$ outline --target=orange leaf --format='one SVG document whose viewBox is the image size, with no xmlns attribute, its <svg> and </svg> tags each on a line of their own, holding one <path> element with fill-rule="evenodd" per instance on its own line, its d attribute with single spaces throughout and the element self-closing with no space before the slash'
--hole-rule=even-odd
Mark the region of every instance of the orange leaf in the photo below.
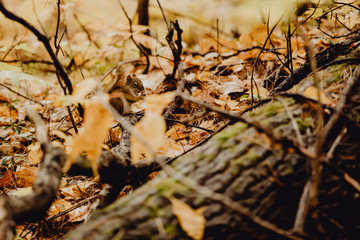
<svg viewBox="0 0 360 240">
<path fill-rule="evenodd" d="M 147 104 L 147 108 L 144 117 L 134 126 L 137 131 L 141 133 L 143 137 L 147 140 L 153 151 L 158 151 L 163 143 L 166 129 L 166 123 L 161 114 L 166 105 L 170 103 L 173 98 L 174 94 L 173 92 L 169 92 L 164 94 L 158 95 L 153 95 L 146 97 L 145 101 Z M 131 139 L 131 160 L 132 164 L 136 164 L 140 160 L 143 153 L 147 159 L 153 157 L 152 151 L 146 147 L 137 139 L 132 135 L 130 141 Z"/>
<path fill-rule="evenodd" d="M 203 237 L 205 226 L 205 221 L 206 221 L 203 215 L 203 212 L 204 208 L 202 207 L 196 210 L 192 209 L 189 205 L 177 199 L 173 198 L 170 199 L 172 206 L 172 210 L 173 214 L 177 217 L 181 227 L 186 233 L 188 236 L 195 240 L 202 239 Z"/>
<path fill-rule="evenodd" d="M 84 127 L 80 133 L 74 137 L 72 149 L 64 167 L 64 172 L 68 171 L 78 155 L 84 152 L 87 152 L 87 157 L 92 163 L 92 169 L 95 175 L 97 175 L 97 160 L 101 153 L 101 147 L 105 139 L 112 122 L 112 114 L 97 100 L 95 99 L 90 102 L 86 108 L 84 120 Z"/>
<path fill-rule="evenodd" d="M 38 169 L 37 167 L 25 167 L 22 169 L 14 173 L 16 175 L 17 179 L 17 186 L 21 188 L 24 187 L 31 187 L 33 184 L 35 180 L 37 175 Z"/>
<path fill-rule="evenodd" d="M 305 96 L 312 99 L 317 101 L 318 99 L 318 89 L 317 88 L 313 86 L 309 86 L 309 87 L 305 89 L 304 93 L 304 97 Z M 333 102 L 326 96 L 326 94 L 323 90 L 319 90 L 321 92 L 319 92 L 322 105 L 323 104 L 325 104 L 329 105 Z"/>
</svg>

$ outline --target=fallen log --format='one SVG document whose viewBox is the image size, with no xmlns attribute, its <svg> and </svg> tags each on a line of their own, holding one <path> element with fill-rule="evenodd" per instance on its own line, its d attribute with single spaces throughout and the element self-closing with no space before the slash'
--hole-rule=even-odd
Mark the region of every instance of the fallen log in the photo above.
<svg viewBox="0 0 360 240">
<path fill-rule="evenodd" d="M 321 150 L 321 155 L 317 156 L 321 162 L 321 173 L 316 205 L 310 207 L 302 233 L 292 231 L 304 187 L 311 177 L 311 163 L 314 159 L 313 148 L 318 138 L 320 122 L 329 120 L 336 110 L 325 107 L 324 119 L 318 119 L 319 102 L 297 94 L 285 94 L 274 96 L 271 101 L 248 114 L 243 121 L 230 126 L 216 135 L 201 147 L 178 159 L 165 169 L 157 178 L 141 187 L 128 196 L 121 199 L 94 214 L 90 220 L 65 236 L 66 239 L 189 239 L 188 235 L 181 227 L 177 218 L 172 211 L 171 199 L 176 198 L 188 204 L 195 209 L 204 207 L 205 226 L 204 239 L 350 239 L 360 235 L 359 218 L 360 207 L 358 182 L 360 153 L 359 120 L 360 110 L 358 105 L 360 97 L 359 69 L 351 76 L 356 83 L 346 95 L 342 95 L 340 99 L 345 98 L 345 104 L 340 110 L 340 114 L 328 133 Z M 342 77 L 330 76 L 331 81 L 323 80 L 325 88 L 342 81 Z M 303 81 L 304 86 L 312 82 L 311 75 L 307 81 Z M 350 81 L 348 77 L 344 84 Z"/>
</svg>

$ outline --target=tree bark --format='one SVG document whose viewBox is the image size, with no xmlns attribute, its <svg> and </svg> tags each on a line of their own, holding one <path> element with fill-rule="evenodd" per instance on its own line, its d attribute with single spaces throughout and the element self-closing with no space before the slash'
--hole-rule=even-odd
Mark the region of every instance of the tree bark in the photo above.
<svg viewBox="0 0 360 240">
<path fill-rule="evenodd" d="M 178 159 L 170 166 L 193 181 L 249 209 L 252 214 L 285 230 L 292 230 L 299 203 L 304 187 L 311 175 L 310 163 L 311 159 L 306 153 L 315 143 L 318 132 L 317 102 L 298 95 L 275 96 L 274 99 L 247 115 L 244 122 L 240 122 L 230 126 L 217 134 L 201 147 Z M 205 207 L 204 216 L 206 220 L 204 239 L 286 239 L 295 235 L 283 235 L 254 222 L 253 218 L 235 211 L 221 200 L 205 196 L 189 185 L 170 176 L 165 172 L 161 172 L 157 178 L 97 213 L 86 223 L 68 234 L 65 239 L 189 239 L 172 212 L 170 198 L 174 197 L 185 202 L 195 209 Z M 343 112 L 347 114 L 342 116 L 324 144 L 322 159 L 326 157 L 335 139 L 343 129 L 348 129 L 328 162 L 322 161 L 321 182 L 319 186 L 318 204 L 311 209 L 306 219 L 303 238 L 314 239 L 348 239 L 360 235 L 359 223 L 360 203 L 356 177 L 359 176 L 360 137 L 354 133 L 359 132 L 359 112 L 358 101 L 360 97 L 360 87 L 358 81 Z M 299 129 L 305 145 L 301 147 L 295 132 L 294 121 L 289 117 L 290 111 Z M 325 122 L 330 115 L 324 115 Z M 324 83 L 333 85 L 333 81 Z M 340 76 L 336 81 L 341 81 Z"/>
<path fill-rule="evenodd" d="M 149 0 L 138 0 L 138 21 L 139 25 L 142 25 L 149 26 L 149 14 L 148 10 L 149 6 Z"/>
<path fill-rule="evenodd" d="M 138 0 L 138 5 L 137 9 L 138 15 L 138 24 L 140 25 L 149 26 L 149 0 Z M 145 33 L 147 35 L 149 35 L 149 30 L 146 30 Z"/>
</svg>

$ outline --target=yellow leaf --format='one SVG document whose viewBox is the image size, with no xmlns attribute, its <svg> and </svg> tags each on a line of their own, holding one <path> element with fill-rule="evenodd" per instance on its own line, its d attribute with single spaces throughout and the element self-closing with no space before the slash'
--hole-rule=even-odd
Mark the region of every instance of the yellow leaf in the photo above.
<svg viewBox="0 0 360 240">
<path fill-rule="evenodd" d="M 269 92 L 266 88 L 259 86 L 258 87 L 259 92 L 258 90 L 257 92 L 257 90 L 254 86 L 253 91 L 253 93 L 255 98 L 258 98 L 258 94 L 263 98 L 269 96 Z M 251 98 L 251 90 L 246 91 L 249 93 L 249 94 Z"/>
<path fill-rule="evenodd" d="M 148 142 L 154 151 L 156 151 L 160 148 L 163 143 L 166 129 L 166 122 L 160 114 L 153 112 L 149 112 L 135 125 L 135 129 L 142 134 L 142 135 Z M 148 160 L 153 157 L 152 152 L 148 149 L 139 141 L 133 136 L 131 136 L 131 161 L 134 166 L 141 158 L 143 153 Z"/>
<path fill-rule="evenodd" d="M 93 91 L 98 84 L 95 80 L 90 78 L 90 79 L 85 80 L 76 85 L 72 94 L 72 96 L 76 102 L 82 102 L 83 98 L 88 94 Z"/>
<path fill-rule="evenodd" d="M 266 24 L 262 24 L 263 23 L 259 24 L 254 25 L 250 34 L 252 38 L 257 44 L 258 46 L 262 46 L 265 42 L 268 36 L 267 32 L 267 28 Z M 269 45 L 269 41 L 268 41 L 266 46 L 268 47 Z"/>
<path fill-rule="evenodd" d="M 96 87 L 98 83 L 93 79 L 89 79 L 83 81 L 76 85 L 73 92 L 71 96 L 70 95 L 62 96 L 58 96 L 55 101 L 54 104 L 55 107 L 63 107 L 67 106 L 76 105 L 79 103 L 84 103 L 85 99 L 84 99 L 86 95 L 92 92 Z"/>
<path fill-rule="evenodd" d="M 26 187 L 24 188 L 19 188 L 12 190 L 8 193 L 9 196 L 14 197 L 24 197 L 31 194 L 33 191 L 32 192 L 32 187 Z"/>
<path fill-rule="evenodd" d="M 316 87 L 312 86 L 311 86 L 307 88 L 306 88 L 304 92 L 304 96 L 305 96 L 312 99 L 317 101 L 318 100 L 318 89 Z M 320 95 L 321 103 L 324 104 L 330 105 L 332 102 L 326 95 L 324 91 L 323 90 L 319 90 L 320 91 Z"/>
<path fill-rule="evenodd" d="M 156 112 L 160 114 L 167 105 L 171 102 L 174 97 L 174 92 L 169 92 L 159 95 L 153 95 L 146 97 L 145 101 L 147 105 L 147 107 L 146 111 L 151 112 Z"/>
<path fill-rule="evenodd" d="M 173 98 L 174 94 L 173 92 L 169 92 L 164 94 L 158 95 L 153 95 L 146 97 L 145 101 L 147 105 L 145 115 L 139 122 L 135 124 L 135 128 L 148 142 L 152 149 L 149 149 L 145 146 L 137 139 L 132 135 L 130 139 L 131 143 L 131 161 L 134 166 L 141 158 L 143 153 L 148 160 L 153 157 L 152 150 L 157 152 L 163 143 L 166 129 L 166 123 L 161 114 L 166 105 L 170 103 Z"/>
<path fill-rule="evenodd" d="M 106 137 L 107 131 L 110 127 L 112 123 L 112 115 L 97 99 L 93 99 L 86 108 L 84 120 L 84 126 L 82 130 L 79 134 L 74 137 L 72 149 L 66 162 L 64 168 L 65 172 L 69 170 L 71 166 L 75 161 L 77 156 L 83 152 L 87 152 L 87 157 L 92 163 L 92 169 L 96 177 L 97 173 L 97 160 L 101 152 L 101 148 L 102 144 Z"/>
<path fill-rule="evenodd" d="M 177 217 L 181 227 L 186 233 L 188 236 L 195 240 L 199 240 L 203 238 L 204 231 L 205 227 L 205 221 L 206 221 L 203 215 L 203 212 L 204 208 L 202 207 L 196 210 L 192 209 L 189 205 L 177 199 L 173 198 L 170 199 L 172 206 L 172 210 L 173 214 Z"/>
<path fill-rule="evenodd" d="M 41 162 L 43 154 L 39 143 L 37 141 L 36 143 L 33 143 L 27 147 L 31 151 L 28 153 L 28 157 L 30 161 L 34 164 L 37 164 Z"/>
</svg>

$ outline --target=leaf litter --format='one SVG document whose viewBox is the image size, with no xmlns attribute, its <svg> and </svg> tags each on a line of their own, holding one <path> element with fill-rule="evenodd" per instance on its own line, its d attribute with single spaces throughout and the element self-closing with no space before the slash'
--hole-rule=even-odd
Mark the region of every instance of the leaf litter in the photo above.
<svg viewBox="0 0 360 240">
<path fill-rule="evenodd" d="M 181 57 L 185 68 L 185 77 L 188 81 L 187 89 L 192 96 L 229 112 L 240 113 L 250 106 L 251 96 L 250 90 L 252 66 L 267 38 L 269 29 L 266 24 L 253 20 L 254 24 L 249 24 L 245 27 L 247 21 L 234 25 L 239 15 L 230 3 L 223 4 L 220 9 L 216 1 L 199 1 L 198 5 L 179 4 L 176 0 L 164 2 L 165 7 L 184 13 L 188 12 L 211 24 L 218 17 L 220 21 L 220 29 L 226 32 L 236 29 L 242 33 L 235 37 L 222 36 L 217 40 L 216 32 L 198 24 L 195 35 L 193 24 L 188 18 L 183 18 L 184 42 L 184 52 Z M 69 26 L 61 46 L 64 55 L 59 55 L 61 62 L 68 67 L 69 76 L 75 86 L 82 90 L 91 86 L 85 82 L 89 79 L 100 79 L 108 69 L 122 61 L 136 60 L 126 67 L 141 79 L 146 89 L 146 94 L 150 99 L 157 94 L 161 95 L 172 86 L 165 80 L 164 73 L 171 73 L 173 67 L 171 50 L 164 44 L 166 31 L 163 21 L 154 17 L 152 27 L 158 31 L 158 40 L 143 34 L 143 26 L 135 26 L 134 39 L 163 57 L 150 57 L 150 73 L 142 74 L 144 60 L 139 51 L 129 40 L 129 27 L 121 14 L 115 0 L 101 3 L 78 0 L 62 4 L 63 20 L 61 26 Z M 53 67 L 47 63 L 50 59 L 35 37 L 25 32 L 21 40 L 15 31 L 24 32 L 18 25 L 2 18 L 0 23 L 2 36 L 0 43 L 0 53 L 2 57 L 0 72 L 1 84 L 44 105 L 35 104 L 37 110 L 46 122 L 53 142 L 62 147 L 72 157 L 86 150 L 96 174 L 96 162 L 106 138 L 115 140 L 120 134 L 119 127 L 111 128 L 115 123 L 107 113 L 102 110 L 98 103 L 89 117 L 79 127 L 83 133 L 76 136 L 64 106 L 80 102 L 91 105 L 91 100 L 84 96 L 93 89 L 78 94 L 74 99 L 65 99 L 53 73 Z M 1 178 L 0 185 L 5 193 L 12 195 L 20 195 L 27 194 L 36 176 L 37 169 L 41 162 L 41 152 L 34 136 L 34 128 L 24 115 L 24 105 L 27 100 L 0 86 L 0 138 Z M 161 112 L 169 103 L 169 99 L 160 99 L 161 105 L 155 104 L 155 109 L 146 104 L 146 100 L 135 103 L 132 107 L 135 112 L 145 111 L 145 116 L 135 127 L 149 139 L 157 138 L 153 146 L 159 155 L 174 157 L 188 150 L 210 136 L 210 132 L 191 126 L 196 126 L 215 132 L 229 121 L 219 114 L 207 112 L 194 103 L 184 102 L 181 112 L 174 114 L 175 119 L 187 124 L 176 123 L 167 129 Z M 59 196 L 48 212 L 48 217 L 59 214 L 84 199 L 99 192 L 100 187 L 94 177 L 72 177 L 64 175 Z M 53 35 L 55 20 L 52 14 L 57 5 L 52 2 L 43 5 L 42 1 L 34 1 L 37 15 L 28 10 L 30 2 L 10 1 L 9 6 L 17 6 L 16 12 L 33 22 L 36 27 L 40 27 L 37 17 L 51 36 Z M 58 232 L 45 236 L 41 229 L 28 234 L 24 239 L 39 237 L 43 239 L 51 239 L 66 232 L 85 219 L 91 206 L 90 202 L 53 220 L 61 223 Z M 254 80 L 258 87 L 261 99 L 268 97 L 270 90 L 260 86 L 261 82 L 280 65 L 277 57 L 272 51 L 265 51 L 259 56 L 257 65 L 254 70 Z M 294 35 L 291 41 L 293 63 L 295 68 L 306 62 L 305 45 L 301 37 Z M 283 29 L 277 26 L 265 48 L 275 48 L 283 60 L 286 53 L 286 42 Z M 348 28 L 359 26 L 359 16 L 351 9 L 345 7 L 337 10 L 339 19 L 347 23 Z M 321 101 L 331 106 L 335 105 L 340 86 L 336 85 L 326 90 L 321 90 Z M 134 164 L 145 156 L 152 156 L 133 138 L 132 157 Z M 312 41 L 318 51 L 340 40 L 314 37 Z M 198 220 L 197 230 L 187 230 L 186 223 L 181 225 L 192 239 L 201 239 L 202 220 Z M 74 13 L 78 15 L 81 22 L 89 31 L 93 40 L 102 47 L 98 48 L 75 23 L 73 18 Z M 321 26 L 327 30 L 335 29 L 334 19 L 326 17 L 321 19 Z M 172 198 L 174 212 L 180 204 L 193 217 L 196 211 Z M 305 96 L 316 99 L 316 88 L 307 85 L 304 91 Z M 322 34 L 316 26 L 308 25 L 306 30 L 308 35 L 317 36 Z M 311 8 L 296 20 L 299 22 L 310 16 L 313 9 Z M 308 21 L 315 23 L 323 11 L 317 11 Z M 338 26 L 336 30 L 339 35 L 345 33 L 347 28 Z M 254 12 L 260 9 L 249 4 L 245 5 Z M 136 6 L 127 0 L 127 7 L 134 10 Z M 21 232 L 26 231 L 26 226 L 18 226 L 17 230 Z M 227 17 L 216 15 L 224 11 L 229 13 Z M 81 118 L 75 114 L 75 121 L 80 122 Z M 159 9 L 152 9 L 157 17 Z M 182 213 L 174 213 L 180 220 Z M 151 131 L 146 131 L 150 126 L 155 126 Z M 206 6 L 206 11 L 199 7 Z"/>
</svg>

